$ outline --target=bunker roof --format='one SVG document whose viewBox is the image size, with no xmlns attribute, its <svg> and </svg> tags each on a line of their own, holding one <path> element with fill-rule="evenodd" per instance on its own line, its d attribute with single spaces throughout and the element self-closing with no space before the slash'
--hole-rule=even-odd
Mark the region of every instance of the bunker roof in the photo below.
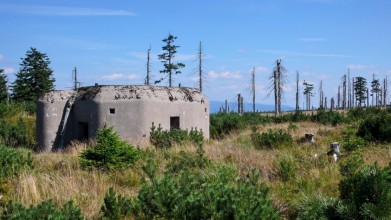
<svg viewBox="0 0 391 220">
<path fill-rule="evenodd" d="M 178 87 L 147 86 L 143 85 L 97 85 L 99 86 L 82 87 L 77 90 L 76 100 L 82 101 L 85 100 L 104 101 L 121 100 L 125 101 L 128 100 L 152 100 L 159 101 L 182 102 L 198 102 L 203 103 L 206 98 L 199 90 L 194 88 Z M 68 100 L 74 93 L 73 89 L 69 91 L 53 91 L 46 94 L 41 97 L 40 100 L 45 101 L 52 102 L 55 100 Z"/>
</svg>

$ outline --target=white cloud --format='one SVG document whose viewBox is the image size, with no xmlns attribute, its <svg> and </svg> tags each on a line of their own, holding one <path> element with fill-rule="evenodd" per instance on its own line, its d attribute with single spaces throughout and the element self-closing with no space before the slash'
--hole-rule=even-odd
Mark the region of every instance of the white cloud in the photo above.
<svg viewBox="0 0 391 220">
<path fill-rule="evenodd" d="M 234 72 L 224 71 L 219 73 L 214 71 L 209 71 L 207 74 L 209 78 L 214 79 L 238 79 L 242 78 L 242 77 L 239 72 Z"/>
<path fill-rule="evenodd" d="M 140 78 L 139 75 L 135 74 L 126 74 L 118 73 L 114 73 L 110 75 L 107 75 L 100 77 L 100 80 L 103 81 L 108 81 L 125 80 L 132 80 Z"/>
<path fill-rule="evenodd" d="M 355 64 L 351 64 L 346 67 L 349 68 L 351 70 L 367 70 L 374 69 L 377 67 L 374 65 L 369 65 Z"/>
<path fill-rule="evenodd" d="M 271 72 L 269 68 L 260 66 L 256 67 L 255 68 L 255 73 L 258 74 L 264 74 L 269 73 Z"/>
<path fill-rule="evenodd" d="M 0 10 L 1 11 L 17 13 L 25 14 L 51 16 L 135 16 L 135 14 L 131 12 L 123 10 L 117 10 L 102 8 L 93 8 L 71 7 L 44 6 L 22 5 L 1 5 Z"/>
<path fill-rule="evenodd" d="M 192 82 L 198 82 L 199 81 L 199 77 L 197 76 L 193 77 L 189 80 Z"/>
<path fill-rule="evenodd" d="M 0 56 L 0 61 L 4 60 L 4 57 L 1 53 Z"/>
<path fill-rule="evenodd" d="M 4 73 L 6 75 L 8 75 L 16 73 L 16 70 L 13 68 L 3 68 L 4 70 L 3 74 Z"/>
</svg>

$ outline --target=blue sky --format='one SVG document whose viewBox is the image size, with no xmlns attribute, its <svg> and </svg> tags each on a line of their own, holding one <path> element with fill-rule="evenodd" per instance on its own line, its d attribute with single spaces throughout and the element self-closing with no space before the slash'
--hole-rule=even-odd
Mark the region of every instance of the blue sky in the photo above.
<svg viewBox="0 0 391 220">
<path fill-rule="evenodd" d="M 276 59 L 282 59 L 284 65 L 288 71 L 284 104 L 294 106 L 295 86 L 295 75 L 298 70 L 302 79 L 314 83 L 316 91 L 320 80 L 323 80 L 323 87 L 328 98 L 335 97 L 342 77 L 350 67 L 351 76 L 362 76 L 371 81 L 373 72 L 377 78 L 383 79 L 387 75 L 391 81 L 391 0 L 240 0 L 190 1 L 168 0 L 162 1 L 108 0 L 20 0 L 1 0 L 0 5 L 0 68 L 4 69 L 10 81 L 13 82 L 21 60 L 30 47 L 34 47 L 49 56 L 56 81 L 56 89 L 70 89 L 72 82 L 71 74 L 74 67 L 78 67 L 79 79 L 83 86 L 98 84 L 143 84 L 146 72 L 147 49 L 151 46 L 151 68 L 154 79 L 162 77 L 159 71 L 163 66 L 156 56 L 162 52 L 163 39 L 170 33 L 178 37 L 175 44 L 180 46 L 175 60 L 186 65 L 181 74 L 174 77 L 174 83 L 190 87 L 197 87 L 196 70 L 198 64 L 196 58 L 199 42 L 203 43 L 205 91 L 210 100 L 222 100 L 234 101 L 237 93 L 242 93 L 246 102 L 250 100 L 250 76 L 252 68 L 256 68 L 256 99 L 258 103 L 273 104 L 272 97 L 266 98 L 268 79 Z M 313 102 L 318 103 L 318 91 Z"/>
</svg>

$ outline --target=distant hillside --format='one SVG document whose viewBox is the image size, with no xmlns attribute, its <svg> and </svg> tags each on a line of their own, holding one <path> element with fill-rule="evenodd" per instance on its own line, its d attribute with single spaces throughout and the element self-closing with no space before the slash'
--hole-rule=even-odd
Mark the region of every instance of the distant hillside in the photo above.
<svg viewBox="0 0 391 220">
<path fill-rule="evenodd" d="M 210 101 L 210 111 L 211 113 L 215 113 L 219 112 L 220 108 L 220 107 L 225 105 L 224 102 L 218 101 Z M 256 104 L 256 111 L 263 112 L 275 111 L 274 110 L 274 105 L 258 104 Z M 237 103 L 233 102 L 228 102 L 229 110 L 229 111 L 233 111 L 237 112 Z M 244 110 L 245 112 L 249 112 L 252 111 L 252 103 L 245 102 L 244 105 Z M 289 106 L 283 105 L 281 107 L 283 111 L 289 111 L 294 110 L 294 108 Z"/>
</svg>

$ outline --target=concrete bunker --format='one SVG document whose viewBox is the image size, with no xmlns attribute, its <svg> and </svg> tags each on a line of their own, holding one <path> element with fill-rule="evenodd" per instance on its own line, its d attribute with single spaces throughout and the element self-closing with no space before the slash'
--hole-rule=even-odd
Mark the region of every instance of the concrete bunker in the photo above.
<svg viewBox="0 0 391 220">
<path fill-rule="evenodd" d="M 113 127 L 120 135 L 124 139 L 135 145 L 145 145 L 149 143 L 149 134 L 152 123 L 156 125 L 160 124 L 162 128 L 166 130 L 177 129 L 195 129 L 202 130 L 206 139 L 209 139 L 209 103 L 206 97 L 197 89 L 189 88 L 125 85 L 119 86 L 98 86 L 84 87 L 80 88 L 76 91 L 52 91 L 40 97 L 37 103 L 37 140 L 38 144 L 37 149 L 40 151 L 49 151 L 59 149 L 67 145 L 73 140 L 83 140 L 95 137 L 96 132 L 106 124 Z"/>
</svg>

